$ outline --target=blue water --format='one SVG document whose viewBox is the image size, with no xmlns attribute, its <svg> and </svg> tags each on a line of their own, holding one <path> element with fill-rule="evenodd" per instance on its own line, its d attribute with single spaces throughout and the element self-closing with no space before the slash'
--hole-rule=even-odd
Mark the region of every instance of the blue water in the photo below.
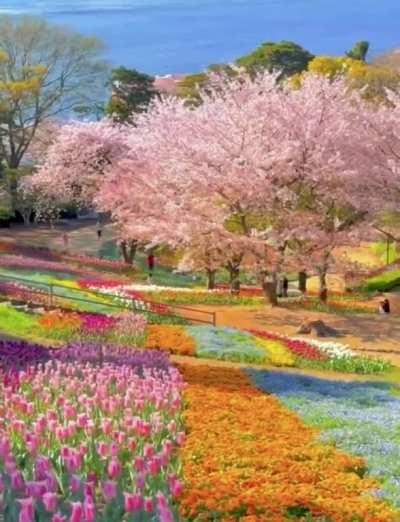
<svg viewBox="0 0 400 522">
<path fill-rule="evenodd" d="M 150 73 L 183 73 L 201 70 L 211 63 L 228 62 L 252 49 L 262 41 L 288 39 L 299 43 L 315 53 L 324 54 L 341 54 L 357 40 L 366 39 L 372 43 L 372 53 L 376 54 L 388 48 L 400 46 L 400 0 L 114 0 L 5 0 L 0 3 L 0 12 L 43 14 L 52 22 L 65 24 L 79 31 L 99 36 L 106 44 L 105 54 L 111 63 L 129 66 Z"/>
</svg>

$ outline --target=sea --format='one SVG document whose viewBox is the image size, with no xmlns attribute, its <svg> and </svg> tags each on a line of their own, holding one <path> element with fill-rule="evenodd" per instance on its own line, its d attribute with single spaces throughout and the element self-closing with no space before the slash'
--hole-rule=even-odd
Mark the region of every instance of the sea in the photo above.
<svg viewBox="0 0 400 522">
<path fill-rule="evenodd" d="M 391 48 L 400 47 L 400 0 L 0 0 L 0 12 L 13 15 L 28 14 L 43 15 L 51 22 L 68 26 L 79 32 L 97 36 L 104 42 L 106 59 L 114 66 L 122 65 L 152 74 L 187 73 L 201 71 L 211 63 L 226 63 L 248 52 L 264 41 L 290 40 L 299 43 L 315 54 L 342 54 L 358 40 L 369 40 L 371 44 L 371 56 Z"/>
</svg>

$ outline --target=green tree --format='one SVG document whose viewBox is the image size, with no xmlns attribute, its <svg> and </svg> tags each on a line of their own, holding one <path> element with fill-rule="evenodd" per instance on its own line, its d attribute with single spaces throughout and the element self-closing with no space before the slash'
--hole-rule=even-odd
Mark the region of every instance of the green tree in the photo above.
<svg viewBox="0 0 400 522">
<path fill-rule="evenodd" d="M 263 43 L 252 52 L 236 60 L 236 64 L 244 68 L 250 73 L 256 73 L 261 70 L 276 71 L 280 71 L 283 77 L 288 77 L 306 70 L 310 61 L 315 57 L 298 44 L 288 41 L 282 41 L 280 42 L 267 42 Z"/>
<path fill-rule="evenodd" d="M 75 106 L 82 105 L 99 96 L 104 87 L 106 67 L 105 62 L 100 59 L 101 45 L 97 38 L 86 37 L 62 27 L 50 24 L 43 18 L 25 16 L 16 18 L 4 15 L 0 17 L 0 155 L 8 168 L 17 170 L 39 127 L 48 120 L 65 112 L 71 112 Z"/>
<path fill-rule="evenodd" d="M 112 89 L 112 93 L 109 101 L 107 105 L 106 112 L 118 121 L 123 122 L 131 121 L 135 114 L 146 111 L 149 104 L 155 97 L 159 95 L 154 85 L 155 77 L 140 72 L 134 69 L 129 69 L 122 66 L 113 70 L 109 82 L 108 82 Z"/>
<path fill-rule="evenodd" d="M 345 53 L 347 57 L 351 58 L 355 60 L 359 60 L 365 62 L 369 49 L 370 45 L 368 41 L 357 41 L 350 50 Z"/>
</svg>

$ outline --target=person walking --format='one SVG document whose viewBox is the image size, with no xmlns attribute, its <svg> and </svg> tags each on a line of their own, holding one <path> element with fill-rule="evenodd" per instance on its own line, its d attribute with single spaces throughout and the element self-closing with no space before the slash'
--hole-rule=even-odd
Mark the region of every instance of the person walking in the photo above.
<svg viewBox="0 0 400 522">
<path fill-rule="evenodd" d="M 99 219 L 96 224 L 96 231 L 98 239 L 99 241 L 102 237 L 102 231 L 103 231 L 101 223 Z"/>
<path fill-rule="evenodd" d="M 65 251 L 68 251 L 69 243 L 69 237 L 68 233 L 64 233 L 62 237 L 63 245 Z"/>
<path fill-rule="evenodd" d="M 289 282 L 286 276 L 285 275 L 282 281 L 282 294 L 284 298 L 287 298 L 288 296 L 288 292 Z"/>
<path fill-rule="evenodd" d="M 150 279 L 153 275 L 153 273 L 155 265 L 155 258 L 153 253 L 150 253 L 147 258 L 147 262 L 149 275 Z"/>
</svg>

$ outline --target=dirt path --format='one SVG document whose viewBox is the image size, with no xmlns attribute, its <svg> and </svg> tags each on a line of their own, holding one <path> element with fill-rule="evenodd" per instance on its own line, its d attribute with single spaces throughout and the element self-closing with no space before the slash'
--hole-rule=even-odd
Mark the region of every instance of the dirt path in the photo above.
<svg viewBox="0 0 400 522">
<path fill-rule="evenodd" d="M 290 336 L 299 336 L 296 332 L 299 325 L 306 319 L 314 320 L 321 319 L 341 333 L 339 337 L 326 339 L 350 345 L 353 349 L 365 354 L 384 357 L 400 367 L 400 319 L 395 316 L 389 317 L 383 317 L 379 315 L 365 314 L 332 314 L 299 310 L 289 310 L 281 307 L 273 308 L 267 306 L 263 307 L 204 306 L 200 308 L 217 312 L 217 326 L 229 326 L 244 329 L 258 328 L 277 332 Z M 313 336 L 301 336 L 307 339 Z"/>
</svg>

